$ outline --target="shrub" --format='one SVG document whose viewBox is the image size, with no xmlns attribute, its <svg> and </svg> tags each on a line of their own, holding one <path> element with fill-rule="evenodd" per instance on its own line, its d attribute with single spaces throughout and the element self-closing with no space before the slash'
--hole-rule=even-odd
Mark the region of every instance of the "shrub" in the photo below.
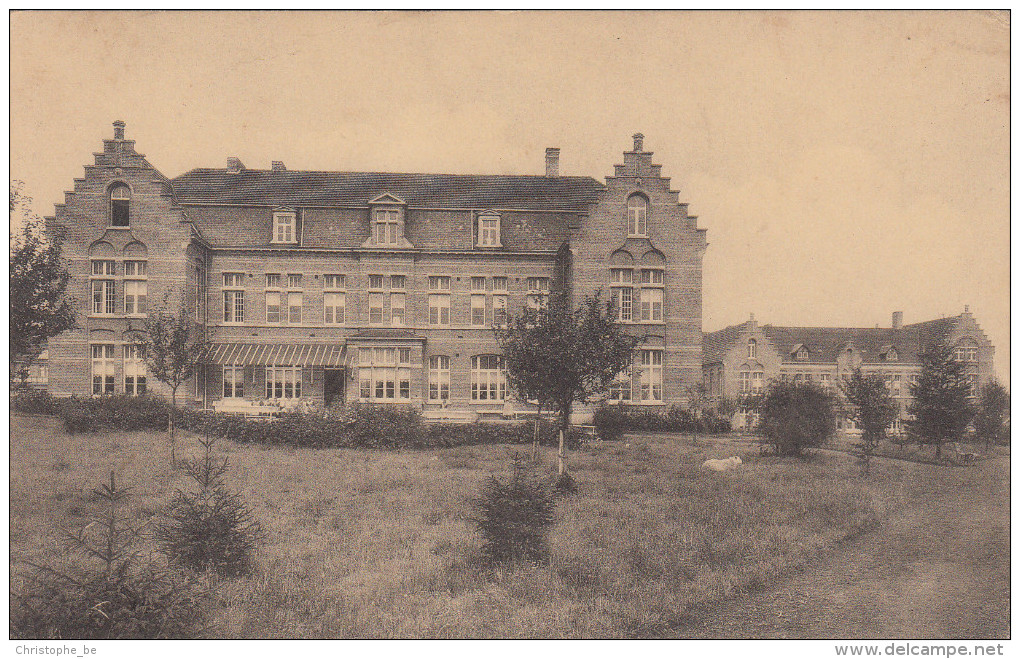
<svg viewBox="0 0 1020 659">
<path fill-rule="evenodd" d="M 834 399 L 828 391 L 811 383 L 780 382 L 770 384 L 757 410 L 760 416 L 758 431 L 764 443 L 773 447 L 777 454 L 788 455 L 802 455 L 804 449 L 821 445 L 835 430 L 835 414 Z"/>
<path fill-rule="evenodd" d="M 596 409 L 593 422 L 598 436 L 605 441 L 615 441 L 621 439 L 624 433 L 630 431 L 660 431 L 681 433 L 696 432 L 710 434 L 722 434 L 730 431 L 730 423 L 728 419 L 717 414 L 713 411 L 706 411 L 699 419 L 690 411 L 675 407 L 671 408 L 664 414 L 641 409 L 636 409 L 622 405 L 602 406 Z"/>
<path fill-rule="evenodd" d="M 527 560 L 540 561 L 548 557 L 547 533 L 554 521 L 553 515 L 554 501 L 550 490 L 530 474 L 522 457 L 514 454 L 512 473 L 507 481 L 502 480 L 493 475 L 488 478 L 483 485 L 480 496 L 473 502 L 477 515 L 474 521 L 484 540 L 482 551 L 487 560 L 498 563 Z"/>
<path fill-rule="evenodd" d="M 92 562 L 87 565 L 75 567 L 69 573 L 45 566 L 34 566 L 35 572 L 27 577 L 25 590 L 12 596 L 10 632 L 12 638 L 69 639 L 113 639 L 130 638 L 163 639 L 192 637 L 200 632 L 203 612 L 192 581 L 179 574 L 161 569 L 151 562 L 143 566 L 136 565 L 139 553 L 134 544 L 142 528 L 128 525 L 120 508 L 128 496 L 128 490 L 117 486 L 112 472 L 109 483 L 93 491 L 107 506 L 106 514 L 95 518 L 85 527 L 67 535 L 70 548 Z"/>
<path fill-rule="evenodd" d="M 10 401 L 10 408 L 12 412 L 20 412 L 28 414 L 41 414 L 52 415 L 57 413 L 59 401 L 51 396 L 46 390 L 40 389 L 29 388 L 27 389 L 21 389 L 11 396 Z"/>
<path fill-rule="evenodd" d="M 205 449 L 201 460 L 184 460 L 181 464 L 185 472 L 198 486 L 198 491 L 186 493 L 178 490 L 156 528 L 155 536 L 172 564 L 199 570 L 212 570 L 224 576 L 237 576 L 249 573 L 253 566 L 253 554 L 257 546 L 264 538 L 264 531 L 239 493 L 229 490 L 223 480 L 228 467 L 226 459 L 221 462 L 214 459 L 212 450 L 215 438 L 200 441 Z"/>
</svg>

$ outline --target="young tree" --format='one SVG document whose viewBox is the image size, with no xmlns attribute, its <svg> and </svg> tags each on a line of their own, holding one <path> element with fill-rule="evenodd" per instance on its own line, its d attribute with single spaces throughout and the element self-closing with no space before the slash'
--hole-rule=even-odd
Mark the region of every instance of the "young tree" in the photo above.
<svg viewBox="0 0 1020 659">
<path fill-rule="evenodd" d="M 144 329 L 135 332 L 135 342 L 141 351 L 148 371 L 152 376 L 170 388 L 172 408 L 176 408 L 176 397 L 179 386 L 194 376 L 208 353 L 209 343 L 204 333 L 194 321 L 183 301 L 177 313 L 170 310 L 169 300 L 172 293 L 168 292 L 164 297 L 162 304 L 149 310 Z M 173 409 L 170 410 L 168 425 L 171 453 L 171 464 L 176 465 L 175 452 L 175 432 L 173 420 Z"/>
<path fill-rule="evenodd" d="M 523 314 L 508 319 L 506 326 L 493 328 L 503 351 L 510 390 L 521 400 L 534 399 L 556 411 L 559 417 L 560 439 L 558 473 L 566 473 L 564 434 L 568 430 L 571 409 L 575 402 L 586 403 L 606 393 L 617 375 L 631 364 L 633 350 L 639 339 L 625 333 L 615 319 L 611 303 L 603 302 L 597 294 L 584 300 L 576 310 L 571 310 L 565 296 L 554 296 L 544 308 L 526 309 Z"/>
<path fill-rule="evenodd" d="M 772 382 L 758 404 L 757 411 L 760 416 L 757 431 L 762 437 L 764 442 L 772 446 L 777 454 L 801 456 L 805 448 L 820 446 L 835 430 L 835 409 L 833 397 L 828 391 L 812 383 L 806 383 L 777 381 Z"/>
<path fill-rule="evenodd" d="M 977 434 L 983 439 L 987 450 L 992 442 L 999 443 L 1007 443 L 1009 438 L 1007 426 L 1010 404 L 1010 397 L 1008 391 L 999 382 L 992 380 L 982 387 L 974 423 Z"/>
<path fill-rule="evenodd" d="M 64 294 L 70 278 L 61 255 L 61 244 L 53 235 L 48 235 L 40 218 L 32 213 L 28 205 L 31 200 L 21 194 L 21 182 L 12 182 L 10 189 L 10 215 L 12 230 L 10 234 L 10 312 L 9 323 L 10 343 L 9 362 L 11 379 L 27 373 L 28 365 L 39 355 L 48 339 L 76 326 L 75 313 Z"/>
<path fill-rule="evenodd" d="M 862 433 L 857 447 L 860 451 L 861 464 L 865 474 L 869 473 L 871 458 L 880 441 L 885 435 L 886 429 L 896 418 L 898 410 L 881 376 L 877 374 L 864 375 L 860 368 L 856 368 L 849 380 L 840 382 L 840 388 L 847 400 L 846 413 L 861 429 Z"/>
<path fill-rule="evenodd" d="M 687 406 L 691 413 L 693 418 L 693 438 L 692 443 L 696 446 L 698 443 L 698 427 L 702 420 L 705 410 L 708 406 L 708 389 L 704 383 L 693 384 L 686 386 L 684 390 L 688 400 Z"/>
<path fill-rule="evenodd" d="M 922 368 L 917 382 L 911 385 L 913 401 L 907 411 L 914 419 L 908 422 L 909 432 L 918 443 L 935 445 L 935 459 L 941 459 L 943 443 L 959 441 L 973 416 L 973 408 L 969 399 L 971 385 L 962 363 L 955 360 L 952 348 L 943 342 L 935 342 L 919 354 Z"/>
</svg>

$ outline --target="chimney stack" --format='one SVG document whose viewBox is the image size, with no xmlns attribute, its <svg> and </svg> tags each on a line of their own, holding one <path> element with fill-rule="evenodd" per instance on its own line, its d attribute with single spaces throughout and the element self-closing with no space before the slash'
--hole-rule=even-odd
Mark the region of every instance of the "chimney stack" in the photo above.
<svg viewBox="0 0 1020 659">
<path fill-rule="evenodd" d="M 633 152 L 643 152 L 643 141 L 644 135 L 640 133 L 633 134 Z"/>
<path fill-rule="evenodd" d="M 560 149 L 551 147 L 546 149 L 545 161 L 546 171 L 546 176 L 552 178 L 559 176 L 559 159 Z"/>
<path fill-rule="evenodd" d="M 969 314 L 969 305 L 965 305 L 964 313 L 967 314 Z"/>
<path fill-rule="evenodd" d="M 892 329 L 897 330 L 902 329 L 903 323 L 903 311 L 894 311 L 892 315 Z"/>
<path fill-rule="evenodd" d="M 281 161 L 272 161 L 272 171 L 286 171 L 285 164 Z"/>
<path fill-rule="evenodd" d="M 114 140 L 125 140 L 125 122 L 121 120 L 117 120 L 113 122 L 114 132 Z"/>
<path fill-rule="evenodd" d="M 228 173 L 235 174 L 239 173 L 245 169 L 243 164 L 239 158 L 233 157 L 227 157 L 227 169 Z"/>
</svg>

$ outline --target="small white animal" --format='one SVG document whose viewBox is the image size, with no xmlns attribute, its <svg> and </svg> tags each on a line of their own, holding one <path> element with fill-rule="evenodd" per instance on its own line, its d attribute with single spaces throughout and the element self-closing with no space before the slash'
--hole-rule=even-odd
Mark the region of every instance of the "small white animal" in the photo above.
<svg viewBox="0 0 1020 659">
<path fill-rule="evenodd" d="M 710 459 L 705 461 L 702 466 L 705 469 L 721 472 L 727 471 L 733 469 L 742 464 L 742 459 L 738 456 L 734 456 L 726 459 Z"/>
</svg>

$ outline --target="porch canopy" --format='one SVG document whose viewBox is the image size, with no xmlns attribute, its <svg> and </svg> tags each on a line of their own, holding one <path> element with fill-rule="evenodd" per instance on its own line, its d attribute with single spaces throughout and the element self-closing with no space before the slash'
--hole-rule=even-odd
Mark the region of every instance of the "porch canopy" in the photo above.
<svg viewBox="0 0 1020 659">
<path fill-rule="evenodd" d="M 270 366 L 341 367 L 345 366 L 346 349 L 344 344 L 328 343 L 213 343 L 207 363 L 221 365 L 257 365 Z"/>
</svg>

